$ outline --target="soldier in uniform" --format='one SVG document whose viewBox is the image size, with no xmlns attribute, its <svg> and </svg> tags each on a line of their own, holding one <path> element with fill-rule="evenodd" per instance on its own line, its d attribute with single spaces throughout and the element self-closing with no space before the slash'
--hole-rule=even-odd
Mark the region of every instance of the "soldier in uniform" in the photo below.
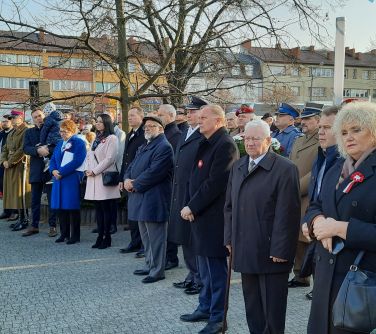
<svg viewBox="0 0 376 334">
<path fill-rule="evenodd" d="M 318 130 L 320 115 L 324 104 L 306 103 L 301 115 L 301 121 L 302 131 L 304 135 L 296 139 L 294 143 L 289 157 L 292 162 L 298 167 L 300 182 L 301 210 L 301 217 L 303 217 L 307 208 L 309 203 L 308 190 L 311 177 L 311 171 L 313 162 L 316 157 L 319 144 Z M 308 241 L 300 231 L 294 265 L 294 277 L 289 282 L 289 288 L 302 287 L 306 287 L 310 285 L 309 277 L 303 278 L 300 277 L 300 271 L 306 250 L 308 246 Z"/>
<path fill-rule="evenodd" d="M 273 132 L 272 137 L 277 139 L 280 143 L 283 149 L 282 154 L 283 156 L 287 157 L 290 155 L 292 147 L 297 137 L 303 136 L 302 134 L 294 125 L 294 119 L 298 117 L 299 113 L 297 109 L 290 105 L 286 103 L 281 103 L 276 113 L 276 118 L 275 125 L 278 129 L 277 131 Z"/>
<path fill-rule="evenodd" d="M 23 111 L 16 110 L 12 110 L 11 114 L 7 116 L 11 119 L 12 125 L 14 129 L 8 136 L 6 144 L 3 148 L 1 156 L 0 163 L 5 167 L 4 180 L 4 192 L 3 203 L 4 209 L 17 209 L 19 212 L 19 217 L 18 221 L 10 226 L 14 232 L 24 229 L 28 226 L 28 218 L 26 214 L 27 210 L 31 205 L 31 187 L 28 181 L 28 160 L 23 151 L 24 136 L 27 129 L 27 125 L 24 121 L 24 115 Z"/>
</svg>

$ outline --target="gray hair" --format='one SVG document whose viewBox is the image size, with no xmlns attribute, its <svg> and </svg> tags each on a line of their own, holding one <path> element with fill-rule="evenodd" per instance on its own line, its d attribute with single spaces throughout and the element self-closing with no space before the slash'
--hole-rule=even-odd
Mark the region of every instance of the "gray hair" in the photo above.
<svg viewBox="0 0 376 334">
<path fill-rule="evenodd" d="M 354 125 L 359 126 L 362 128 L 369 129 L 374 140 L 376 141 L 376 103 L 366 102 L 352 102 L 343 106 L 336 116 L 333 126 L 333 131 L 335 135 L 337 141 L 338 149 L 340 153 L 343 157 L 347 157 L 347 155 L 344 144 L 342 138 L 342 128 L 345 123 L 350 123 Z"/>
<path fill-rule="evenodd" d="M 176 111 L 175 107 L 173 105 L 167 104 L 164 104 L 160 105 L 160 108 L 164 110 L 171 115 L 171 117 L 175 120 L 177 112 Z"/>
<path fill-rule="evenodd" d="M 260 119 L 255 119 L 257 120 L 252 120 L 248 122 L 245 126 L 245 131 L 252 128 L 261 128 L 266 137 L 270 137 L 270 128 L 268 124 L 264 121 Z"/>
</svg>

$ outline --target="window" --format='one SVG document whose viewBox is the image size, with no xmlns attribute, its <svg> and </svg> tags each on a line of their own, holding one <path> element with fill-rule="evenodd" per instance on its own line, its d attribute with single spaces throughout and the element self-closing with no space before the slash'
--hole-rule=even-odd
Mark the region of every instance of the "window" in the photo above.
<svg viewBox="0 0 376 334">
<path fill-rule="evenodd" d="M 297 67 L 292 67 L 291 70 L 291 76 L 300 76 L 300 69 Z"/>
<path fill-rule="evenodd" d="M 283 66 L 269 66 L 269 69 L 271 74 L 276 76 L 280 76 L 285 74 L 285 67 Z"/>
<path fill-rule="evenodd" d="M 8 54 L 0 54 L 0 65 L 2 66 L 6 66 L 15 65 L 17 62 L 17 57 L 16 55 Z"/>
<path fill-rule="evenodd" d="M 41 66 L 42 62 L 42 58 L 39 56 L 20 55 L 17 55 L 17 66 L 25 66 L 34 67 Z"/>
<path fill-rule="evenodd" d="M 345 88 L 344 91 L 343 96 L 346 97 L 353 97 L 368 98 L 369 96 L 369 90 L 365 89 L 357 89 Z"/>
<path fill-rule="evenodd" d="M 344 78 L 347 79 L 348 79 L 348 71 L 350 70 L 346 69 L 345 68 L 344 74 Z"/>
<path fill-rule="evenodd" d="M 245 74 L 249 76 L 252 76 L 253 74 L 254 69 L 253 65 L 245 65 Z"/>
<path fill-rule="evenodd" d="M 353 73 L 352 77 L 353 79 L 357 79 L 357 69 L 353 69 Z"/>
<path fill-rule="evenodd" d="M 311 76 L 316 77 L 333 77 L 334 75 L 334 69 L 330 68 L 324 68 L 316 67 L 312 67 L 311 70 Z"/>
<path fill-rule="evenodd" d="M 18 78 L 14 78 L 0 77 L 0 88 L 17 89 L 28 89 L 28 83 L 30 80 L 34 80 L 36 79 Z"/>
<path fill-rule="evenodd" d="M 289 87 L 295 96 L 300 96 L 300 87 L 298 86 L 291 86 Z"/>
<path fill-rule="evenodd" d="M 53 80 L 52 83 L 52 89 L 56 91 L 73 91 L 88 92 L 92 91 L 92 82 L 86 81 L 80 81 L 60 80 Z"/>
<path fill-rule="evenodd" d="M 363 71 L 363 74 L 362 79 L 365 80 L 370 80 L 371 78 L 371 71 Z"/>
<path fill-rule="evenodd" d="M 65 68 L 90 68 L 91 66 L 90 61 L 88 60 L 83 59 L 79 58 L 68 58 L 64 57 L 50 56 L 48 59 L 48 66 L 50 67 Z"/>
<path fill-rule="evenodd" d="M 313 97 L 325 97 L 325 87 L 311 87 L 313 88 L 309 88 L 309 95 Z"/>
<path fill-rule="evenodd" d="M 96 85 L 96 92 L 100 93 L 119 92 L 120 90 L 120 88 L 119 83 L 103 82 L 97 82 Z"/>
<path fill-rule="evenodd" d="M 239 76 L 241 73 L 241 71 L 240 66 L 233 66 L 231 69 L 231 74 L 235 76 Z"/>
</svg>

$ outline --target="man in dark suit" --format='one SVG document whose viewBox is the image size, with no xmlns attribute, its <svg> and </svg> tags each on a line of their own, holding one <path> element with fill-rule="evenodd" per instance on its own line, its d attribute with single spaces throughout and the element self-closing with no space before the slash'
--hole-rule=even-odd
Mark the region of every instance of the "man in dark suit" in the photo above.
<svg viewBox="0 0 376 334">
<path fill-rule="evenodd" d="M 205 334 L 213 334 L 221 331 L 223 323 L 226 280 L 228 268 L 226 258 L 227 252 L 223 242 L 223 235 L 224 221 L 223 210 L 225 199 L 225 193 L 229 172 L 233 164 L 238 158 L 238 151 L 235 143 L 225 128 L 225 113 L 219 105 L 207 105 L 200 111 L 199 122 L 200 132 L 204 137 L 199 145 L 190 176 L 188 196 L 185 207 L 180 211 L 183 219 L 191 222 L 193 251 L 197 254 L 200 275 L 203 285 L 199 297 L 199 304 L 196 310 L 191 314 L 184 314 L 179 318 L 183 321 L 192 322 L 208 320 L 208 324 L 198 333 Z"/>
<path fill-rule="evenodd" d="M 185 106 L 182 106 L 177 108 L 176 122 L 179 129 L 182 133 L 186 131 L 189 127 L 189 125 L 187 119 L 187 111 L 185 108 Z"/>
<path fill-rule="evenodd" d="M 35 127 L 26 130 L 24 139 L 23 148 L 24 153 L 30 156 L 30 165 L 29 182 L 31 185 L 31 197 L 32 223 L 30 228 L 21 235 L 25 237 L 39 233 L 41 197 L 44 189 L 46 190 L 48 201 L 50 204 L 51 192 L 51 184 L 45 184 L 51 177 L 48 171 L 44 172 L 45 165 L 43 157 L 52 154 L 53 147 L 49 144 L 49 148 L 43 147 L 37 147 L 40 142 L 40 134 L 45 116 L 44 112 L 40 109 L 34 109 L 31 114 Z M 51 209 L 49 205 L 49 218 L 48 220 L 50 229 L 48 235 L 50 237 L 54 237 L 57 235 L 56 226 L 56 211 Z"/>
<path fill-rule="evenodd" d="M 191 295 L 199 293 L 202 285 L 197 264 L 197 256 L 193 253 L 191 241 L 191 227 L 189 223 L 181 218 L 180 211 L 185 206 L 186 192 L 189 181 L 190 174 L 197 151 L 199 143 L 202 137 L 199 131 L 198 121 L 199 111 L 202 105 L 206 105 L 206 101 L 196 99 L 186 106 L 186 110 L 189 127 L 182 135 L 178 144 L 174 162 L 174 174 L 172 200 L 169 223 L 168 240 L 173 243 L 182 245 L 184 260 L 189 272 L 184 281 L 173 283 L 174 287 L 184 289 L 184 292 Z"/>
<path fill-rule="evenodd" d="M 141 281 L 144 283 L 153 283 L 158 281 L 164 279 L 167 237 L 167 225 L 169 214 L 171 196 L 173 164 L 173 153 L 172 148 L 163 133 L 163 123 L 161 119 L 155 116 L 148 116 L 144 118 L 145 138 L 148 142 L 140 148 L 125 174 L 124 188 L 128 191 L 129 195 L 128 204 L 128 218 L 138 222 L 143 243 L 145 247 L 145 264 L 144 268 L 134 271 L 134 275 L 143 275 L 147 276 Z"/>
<path fill-rule="evenodd" d="M 176 110 L 173 105 L 167 104 L 163 104 L 158 108 L 157 114 L 162 120 L 165 126 L 164 133 L 167 139 L 171 145 L 175 154 L 178 143 L 180 139 L 182 133 L 179 129 L 176 122 Z M 168 241 L 167 245 L 166 258 L 166 270 L 169 270 L 173 268 L 178 267 L 179 263 L 178 255 L 178 244 Z"/>
<path fill-rule="evenodd" d="M 132 107 L 128 113 L 128 123 L 132 130 L 126 135 L 123 157 L 123 162 L 121 167 L 120 176 L 120 180 L 124 180 L 124 176 L 127 169 L 129 165 L 133 160 L 139 147 L 146 143 L 144 135 L 144 131 L 142 125 L 144 115 L 144 111 L 139 107 Z M 136 252 L 137 257 L 143 257 L 143 247 L 137 221 L 128 220 L 131 236 L 131 240 L 127 247 L 120 249 L 120 253 L 129 253 Z M 119 182 L 120 191 L 124 191 L 124 186 L 123 182 Z M 127 196 L 127 192 L 125 192 L 125 196 Z"/>
<path fill-rule="evenodd" d="M 269 151 L 271 143 L 270 130 L 268 124 L 260 120 L 250 122 L 246 125 L 245 138 L 245 146 L 247 154 L 234 164 L 228 181 L 225 209 L 225 243 L 228 249 L 233 255 L 233 269 L 241 274 L 247 321 L 250 333 L 261 334 L 267 333 L 274 334 L 284 333 L 288 288 L 288 279 L 293 263 L 300 224 L 300 206 L 299 179 L 297 167 L 287 159 Z"/>
</svg>

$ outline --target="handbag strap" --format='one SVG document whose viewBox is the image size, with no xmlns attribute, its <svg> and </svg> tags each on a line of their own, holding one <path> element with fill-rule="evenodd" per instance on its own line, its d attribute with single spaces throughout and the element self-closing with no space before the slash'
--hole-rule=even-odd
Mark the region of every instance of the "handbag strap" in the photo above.
<svg viewBox="0 0 376 334">
<path fill-rule="evenodd" d="M 365 253 L 365 251 L 363 250 L 359 252 L 353 264 L 353 265 L 350 266 L 350 270 L 352 271 L 356 271 L 357 270 L 360 263 Z"/>
<path fill-rule="evenodd" d="M 94 155 L 94 157 L 97 163 L 98 165 L 99 163 L 99 162 L 95 154 L 95 152 L 93 153 Z M 117 166 L 115 162 L 114 164 L 117 172 L 119 172 Z"/>
</svg>

